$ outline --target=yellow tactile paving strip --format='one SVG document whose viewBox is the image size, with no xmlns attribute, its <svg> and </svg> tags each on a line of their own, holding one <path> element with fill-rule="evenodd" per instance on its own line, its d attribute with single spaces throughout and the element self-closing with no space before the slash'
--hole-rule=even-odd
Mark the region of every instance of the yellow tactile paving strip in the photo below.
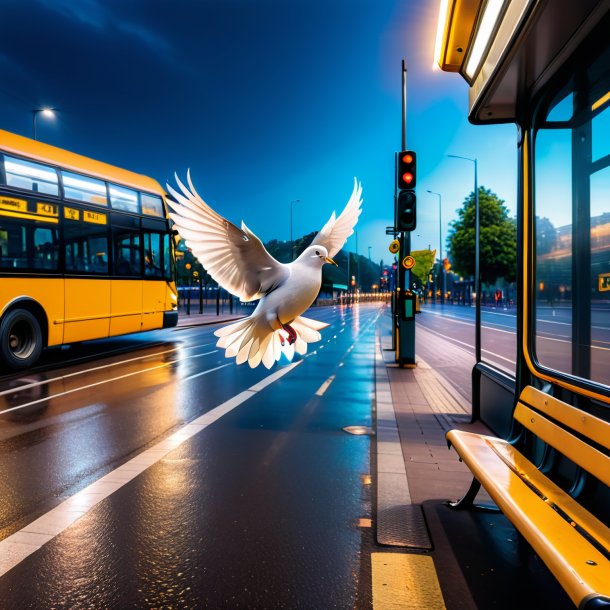
<svg viewBox="0 0 610 610">
<path fill-rule="evenodd" d="M 374 610 L 445 610 L 445 606 L 433 561 L 430 556 L 398 553 L 372 553 L 371 557 L 372 567 L 372 593 Z"/>
</svg>

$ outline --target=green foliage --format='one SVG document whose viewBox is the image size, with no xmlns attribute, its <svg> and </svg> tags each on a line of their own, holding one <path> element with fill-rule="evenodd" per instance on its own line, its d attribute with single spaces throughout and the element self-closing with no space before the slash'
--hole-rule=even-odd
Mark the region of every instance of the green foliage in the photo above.
<svg viewBox="0 0 610 610">
<path fill-rule="evenodd" d="M 510 282 L 516 280 L 516 253 L 517 231 L 515 219 L 509 217 L 509 212 L 503 201 L 490 190 L 479 186 L 481 279 L 483 283 L 494 284 L 500 277 Z M 464 277 L 475 276 L 475 221 L 476 213 L 474 191 L 464 201 L 458 213 L 458 219 L 452 223 L 448 237 L 450 262 L 454 271 Z"/>
<path fill-rule="evenodd" d="M 322 279 L 322 290 L 330 291 L 333 284 L 350 286 L 351 277 L 355 276 L 362 292 L 371 292 L 373 284 L 379 286 L 383 262 L 376 263 L 361 255 L 342 250 L 333 258 L 339 267 L 328 264 L 323 266 Z M 291 242 L 274 239 L 264 244 L 268 252 L 277 260 L 284 263 L 290 263 L 293 259 L 293 245 L 294 247 L 294 260 L 309 246 L 317 233 L 313 232 Z M 199 262 L 185 245 L 184 241 L 181 241 L 177 249 L 184 254 L 177 262 L 178 280 L 179 285 L 189 285 L 189 274 L 196 270 L 199 272 L 204 284 L 210 283 L 215 286 L 215 283 L 205 271 Z M 190 272 L 186 268 L 186 262 L 191 264 Z"/>
<path fill-rule="evenodd" d="M 412 251 L 411 255 L 415 260 L 415 265 L 411 270 L 411 274 L 418 278 L 423 285 L 427 283 L 428 276 L 434 265 L 436 254 L 436 250 L 420 250 L 416 251 Z"/>
</svg>

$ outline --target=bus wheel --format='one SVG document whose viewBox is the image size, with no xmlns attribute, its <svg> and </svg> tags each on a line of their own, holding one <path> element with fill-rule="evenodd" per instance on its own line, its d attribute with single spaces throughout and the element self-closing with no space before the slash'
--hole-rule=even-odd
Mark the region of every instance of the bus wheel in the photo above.
<svg viewBox="0 0 610 610">
<path fill-rule="evenodd" d="M 23 309 L 16 309 L 7 313 L 0 323 L 0 356 L 9 368 L 16 370 L 29 368 L 36 362 L 42 352 L 42 334 L 39 322 L 30 311 Z"/>
</svg>

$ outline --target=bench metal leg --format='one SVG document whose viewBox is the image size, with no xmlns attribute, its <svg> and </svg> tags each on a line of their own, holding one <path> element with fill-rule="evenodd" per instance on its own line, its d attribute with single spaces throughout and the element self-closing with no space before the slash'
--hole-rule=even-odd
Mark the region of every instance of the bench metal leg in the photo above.
<svg viewBox="0 0 610 610">
<path fill-rule="evenodd" d="M 446 503 L 450 508 L 457 509 L 467 509 L 472 507 L 474 500 L 480 489 L 481 485 L 479 481 L 474 477 L 470 487 L 464 496 L 460 499 L 455 501 L 450 501 Z"/>
<path fill-rule="evenodd" d="M 474 500 L 480 490 L 481 484 L 476 478 L 473 478 L 471 485 L 467 492 L 461 499 L 454 501 L 449 501 L 446 503 L 450 508 L 459 510 L 472 508 L 480 511 L 497 513 L 501 512 L 497 506 L 485 504 L 474 504 Z"/>
</svg>

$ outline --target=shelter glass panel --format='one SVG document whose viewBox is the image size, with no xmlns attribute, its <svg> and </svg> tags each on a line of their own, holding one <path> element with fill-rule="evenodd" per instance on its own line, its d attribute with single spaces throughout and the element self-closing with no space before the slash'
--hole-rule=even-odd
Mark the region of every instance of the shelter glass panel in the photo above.
<svg viewBox="0 0 610 610">
<path fill-rule="evenodd" d="M 610 49 L 580 64 L 577 74 L 565 74 L 561 89 L 549 103 L 539 119 L 535 139 L 534 177 L 535 221 L 535 339 L 536 359 L 544 367 L 604 384 L 610 384 L 610 74 L 607 69 L 610 62 Z M 572 105 L 571 113 L 565 111 L 566 98 Z M 565 106 L 560 114 L 554 109 L 559 105 Z"/>
</svg>

